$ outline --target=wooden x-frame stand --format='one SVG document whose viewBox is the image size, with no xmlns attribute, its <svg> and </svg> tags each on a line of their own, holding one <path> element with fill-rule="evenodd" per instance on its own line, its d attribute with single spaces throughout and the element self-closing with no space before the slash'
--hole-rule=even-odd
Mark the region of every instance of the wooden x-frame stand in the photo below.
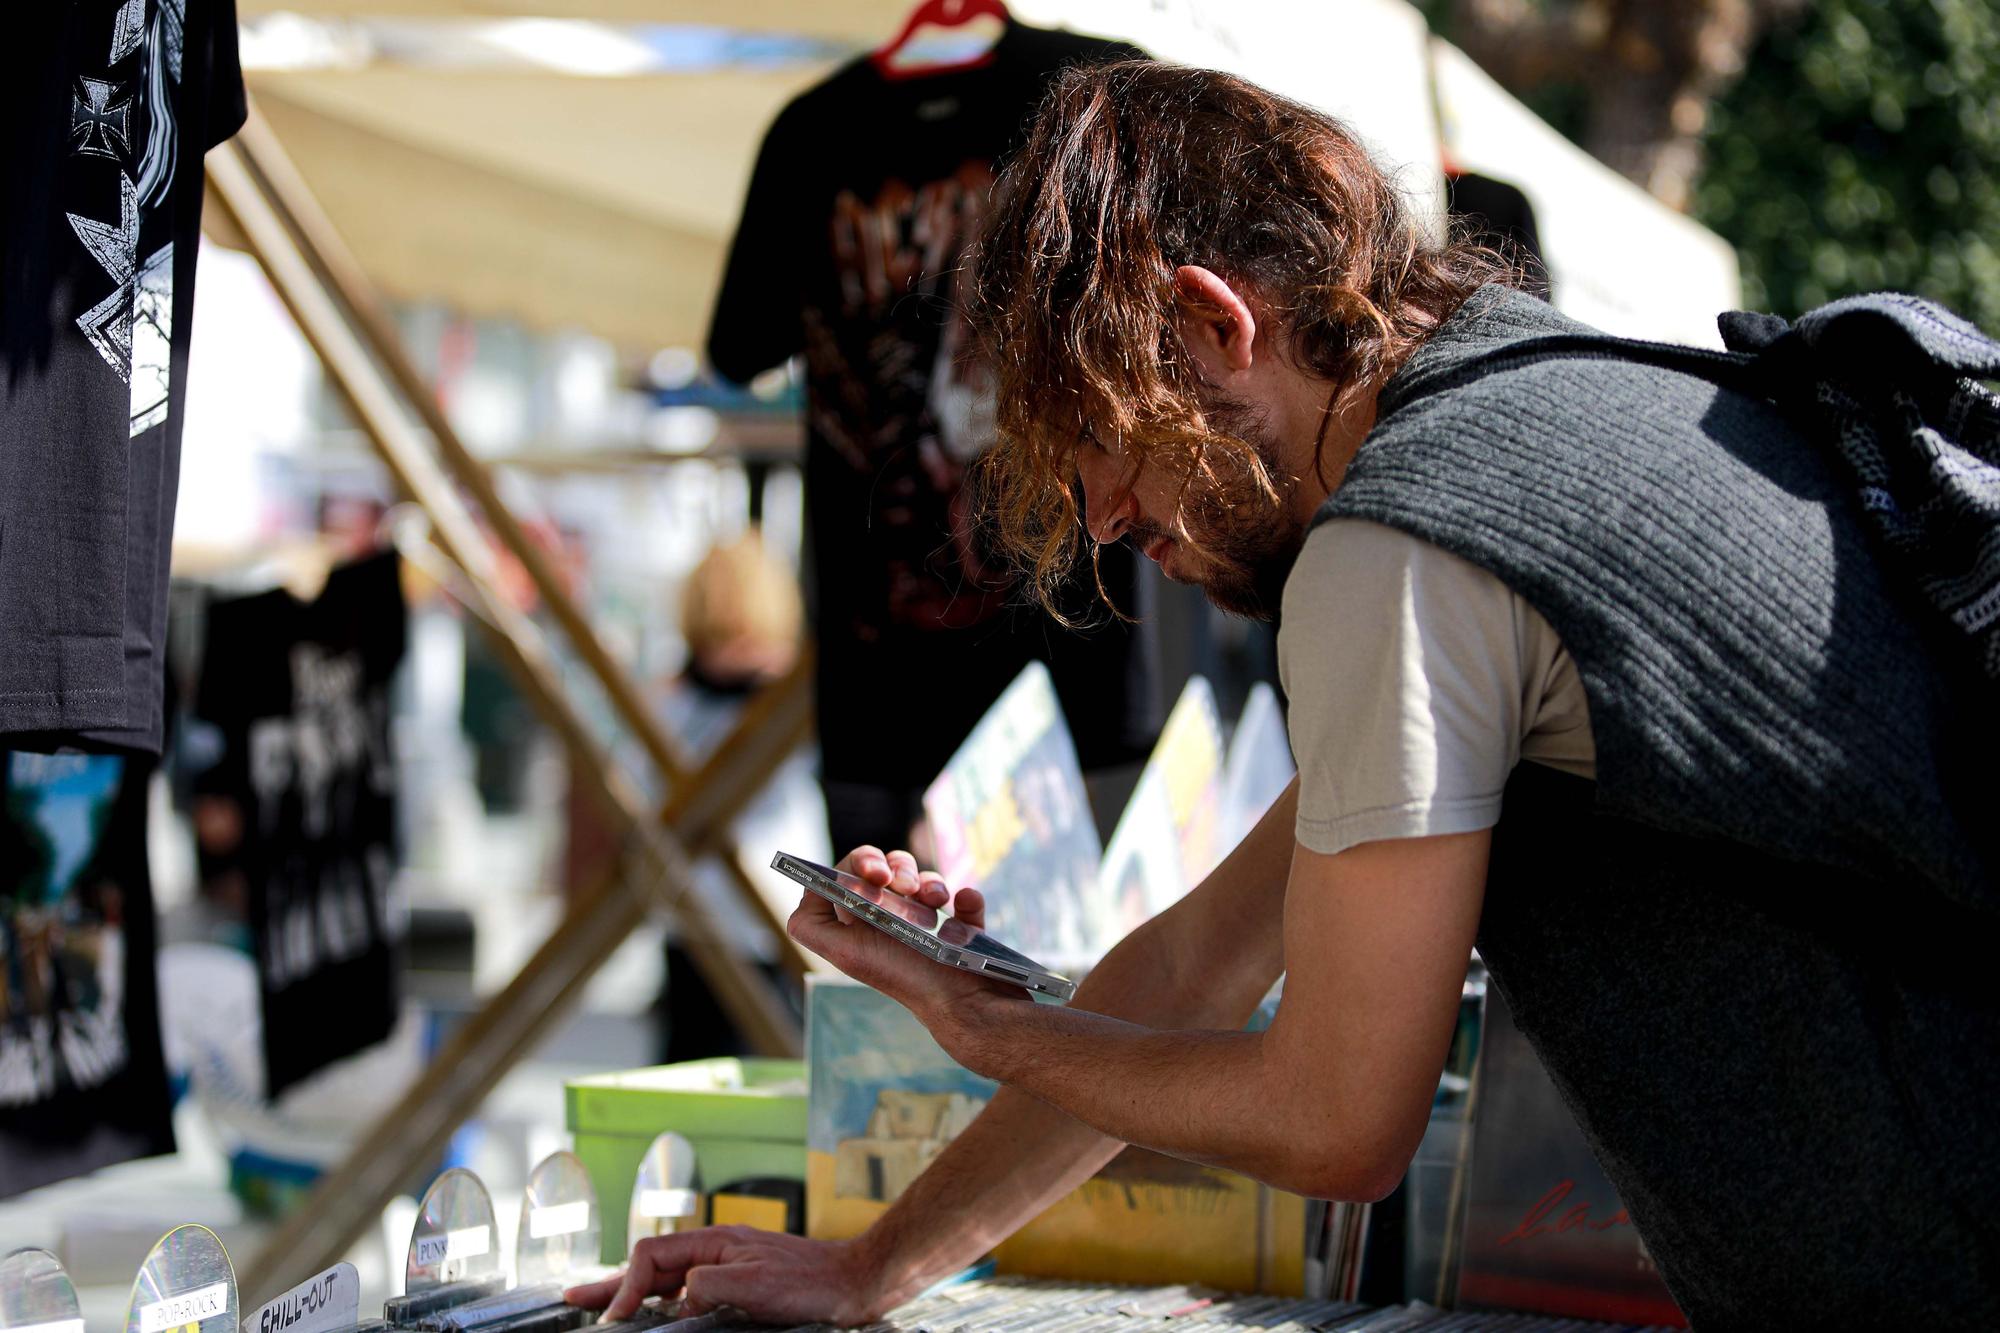
<svg viewBox="0 0 2000 1333">
<path fill-rule="evenodd" d="M 759 1053 L 797 1056 L 803 1047 L 798 1022 L 783 996 L 752 963 L 744 941 L 724 937 L 691 889 L 691 855 L 717 854 L 741 897 L 771 932 L 786 973 L 802 978 L 808 964 L 748 879 L 728 835 L 729 822 L 810 729 L 810 658 L 750 701 L 731 734 L 697 770 L 684 758 L 501 497 L 488 470 L 460 441 L 406 355 L 371 287 L 254 108 L 243 131 L 206 158 L 211 196 L 246 240 L 402 491 L 427 513 L 435 546 L 462 572 L 467 607 L 488 629 L 518 684 L 568 749 L 572 779 L 588 786 L 625 841 L 616 866 L 574 900 L 563 921 L 508 986 L 458 1029 L 426 1070 L 239 1272 L 245 1302 L 254 1305 L 341 1258 L 379 1217 L 385 1204 L 443 1149 L 450 1135 L 575 999 L 597 967 L 656 904 L 671 908 L 690 954 L 729 1015 Z M 527 571 L 542 601 L 631 734 L 637 736 L 669 795 L 659 810 L 648 810 L 633 781 L 613 764 L 576 709 L 539 629 L 499 593 L 493 551 L 466 501 L 468 493 L 495 538 Z"/>
</svg>

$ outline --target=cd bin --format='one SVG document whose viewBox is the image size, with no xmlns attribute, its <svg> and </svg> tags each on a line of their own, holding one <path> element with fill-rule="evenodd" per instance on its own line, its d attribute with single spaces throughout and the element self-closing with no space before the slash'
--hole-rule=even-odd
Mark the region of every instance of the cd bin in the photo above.
<svg viewBox="0 0 2000 1333">
<path fill-rule="evenodd" d="M 602 1262 L 621 1265 L 627 1253 L 626 1220 L 635 1174 L 645 1151 L 658 1134 L 672 1130 L 688 1139 L 695 1150 L 702 1191 L 754 1176 L 806 1181 L 807 1083 L 804 1061 L 719 1058 L 579 1078 L 566 1083 L 566 1114 L 576 1153 L 588 1171 L 602 1210 Z"/>
</svg>

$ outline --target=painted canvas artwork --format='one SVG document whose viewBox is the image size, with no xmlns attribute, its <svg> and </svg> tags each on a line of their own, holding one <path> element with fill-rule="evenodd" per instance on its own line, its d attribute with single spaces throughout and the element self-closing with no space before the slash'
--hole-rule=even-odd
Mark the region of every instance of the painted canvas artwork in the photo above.
<svg viewBox="0 0 2000 1333">
<path fill-rule="evenodd" d="M 807 1234 L 825 1240 L 851 1237 L 864 1229 L 970 1124 L 997 1088 L 955 1063 L 905 1009 L 872 989 L 840 978 L 814 978 L 809 982 L 807 1034 L 809 1065 Z M 996 1254 L 1002 1272 L 1142 1282 L 1200 1282 L 1231 1289 L 1297 1294 L 1302 1283 L 1305 1201 L 1231 1173 L 1129 1148 L 1106 1168 L 1003 1245 Z"/>
<path fill-rule="evenodd" d="M 988 712 L 927 791 L 923 800 L 937 855 L 937 868 L 954 887 L 977 887 L 986 897 L 988 927 L 998 939 L 1055 968 L 1073 967 L 1094 959 L 1092 905 L 1099 872 L 1100 846 L 1074 744 L 1045 665 L 1031 662 Z"/>
<path fill-rule="evenodd" d="M 1205 678 L 1191 678 L 1167 721 L 1106 850 L 1098 884 L 1096 943 L 1101 954 L 1143 921 L 1168 908 L 1204 877 L 1226 851 L 1221 827 L 1222 733 L 1213 694 Z"/>
<path fill-rule="evenodd" d="M 1088 966 L 1143 921 L 1171 906 L 1212 869 L 1289 781 L 1291 760 L 1274 694 L 1254 692 L 1227 759 L 1214 694 L 1204 679 L 1192 678 L 1170 716 L 1102 857 L 1074 747 L 1046 668 L 1032 663 L 999 699 L 924 795 L 939 870 L 954 887 L 978 887 L 988 898 L 987 927 L 1001 940 L 1060 970 Z M 809 1091 L 807 1230 L 810 1236 L 841 1240 L 865 1230 L 972 1123 L 996 1093 L 996 1085 L 958 1066 L 903 1007 L 872 989 L 838 978 L 814 977 L 807 988 Z M 1003 1272 L 1144 1282 L 1195 1282 L 1228 1289 L 1296 1293 L 1304 1281 L 1305 1201 L 1232 1173 L 1129 1147 L 1091 1179 L 1001 1246 L 996 1255 Z M 1247 1027 L 1267 1027 L 1280 995 L 1275 988 Z"/>
<path fill-rule="evenodd" d="M 1231 849 L 1245 837 L 1297 774 L 1284 718 L 1275 690 L 1268 683 L 1258 682 L 1249 692 L 1230 743 L 1224 768 L 1222 808 L 1222 845 Z"/>
<path fill-rule="evenodd" d="M 1254 688 L 1226 757 L 1214 693 L 1205 678 L 1191 677 L 1170 715 L 1101 858 L 1080 768 L 1048 672 L 1032 663 L 988 713 L 926 793 L 925 805 L 937 852 L 937 868 L 954 887 L 979 887 L 988 897 L 987 925 L 998 937 L 1056 969 L 1087 968 L 1140 923 L 1172 906 L 1213 868 L 1283 790 L 1293 770 L 1282 714 L 1268 685 Z"/>
<path fill-rule="evenodd" d="M 827 1157 L 833 1166 L 832 1194 L 841 1198 L 890 1203 L 988 1102 L 996 1086 L 956 1064 L 903 1007 L 872 989 L 840 978 L 814 977 L 809 983 L 807 1040 L 810 1077 L 808 1147 Z"/>
</svg>

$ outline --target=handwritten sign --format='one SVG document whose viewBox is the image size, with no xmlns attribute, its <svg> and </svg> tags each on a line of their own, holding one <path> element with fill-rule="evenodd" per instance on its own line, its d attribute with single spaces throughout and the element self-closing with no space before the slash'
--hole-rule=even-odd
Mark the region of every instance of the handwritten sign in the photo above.
<svg viewBox="0 0 2000 1333">
<path fill-rule="evenodd" d="M 1517 1225 L 1499 1239 L 1498 1244 L 1502 1246 L 1548 1234 L 1561 1234 L 1580 1229 L 1603 1231 L 1617 1226 L 1634 1227 L 1628 1211 L 1621 1207 L 1607 1217 L 1599 1219 L 1591 1217 L 1592 1204 L 1587 1201 L 1576 1202 L 1564 1211 L 1559 1219 L 1551 1220 L 1555 1211 L 1574 1191 L 1577 1182 L 1565 1178 L 1552 1188 L 1527 1210 Z"/>
<path fill-rule="evenodd" d="M 243 1333 L 326 1333 L 354 1327 L 357 1322 L 360 1302 L 360 1285 L 357 1271 L 352 1264 L 339 1263 L 283 1294 L 243 1320 Z"/>
</svg>

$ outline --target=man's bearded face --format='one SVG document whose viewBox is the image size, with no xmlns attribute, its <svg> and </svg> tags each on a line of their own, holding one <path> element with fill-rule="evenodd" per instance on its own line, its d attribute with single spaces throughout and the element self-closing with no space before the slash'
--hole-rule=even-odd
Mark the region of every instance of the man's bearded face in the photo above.
<svg viewBox="0 0 2000 1333">
<path fill-rule="evenodd" d="M 1212 604 L 1225 612 L 1263 621 L 1276 618 L 1284 587 L 1307 532 L 1288 512 L 1297 481 L 1279 465 L 1280 454 L 1265 412 L 1255 405 L 1212 394 L 1204 405 L 1212 443 L 1202 451 L 1209 470 L 1196 470 L 1182 490 L 1177 482 L 1147 475 L 1158 470 L 1149 463 L 1132 487 L 1140 512 L 1126 532 L 1137 549 L 1155 560 L 1170 579 L 1200 587 Z M 1274 502 L 1231 439 L 1250 445 L 1279 494 Z M 1181 531 L 1172 523 L 1177 491 Z"/>
</svg>

